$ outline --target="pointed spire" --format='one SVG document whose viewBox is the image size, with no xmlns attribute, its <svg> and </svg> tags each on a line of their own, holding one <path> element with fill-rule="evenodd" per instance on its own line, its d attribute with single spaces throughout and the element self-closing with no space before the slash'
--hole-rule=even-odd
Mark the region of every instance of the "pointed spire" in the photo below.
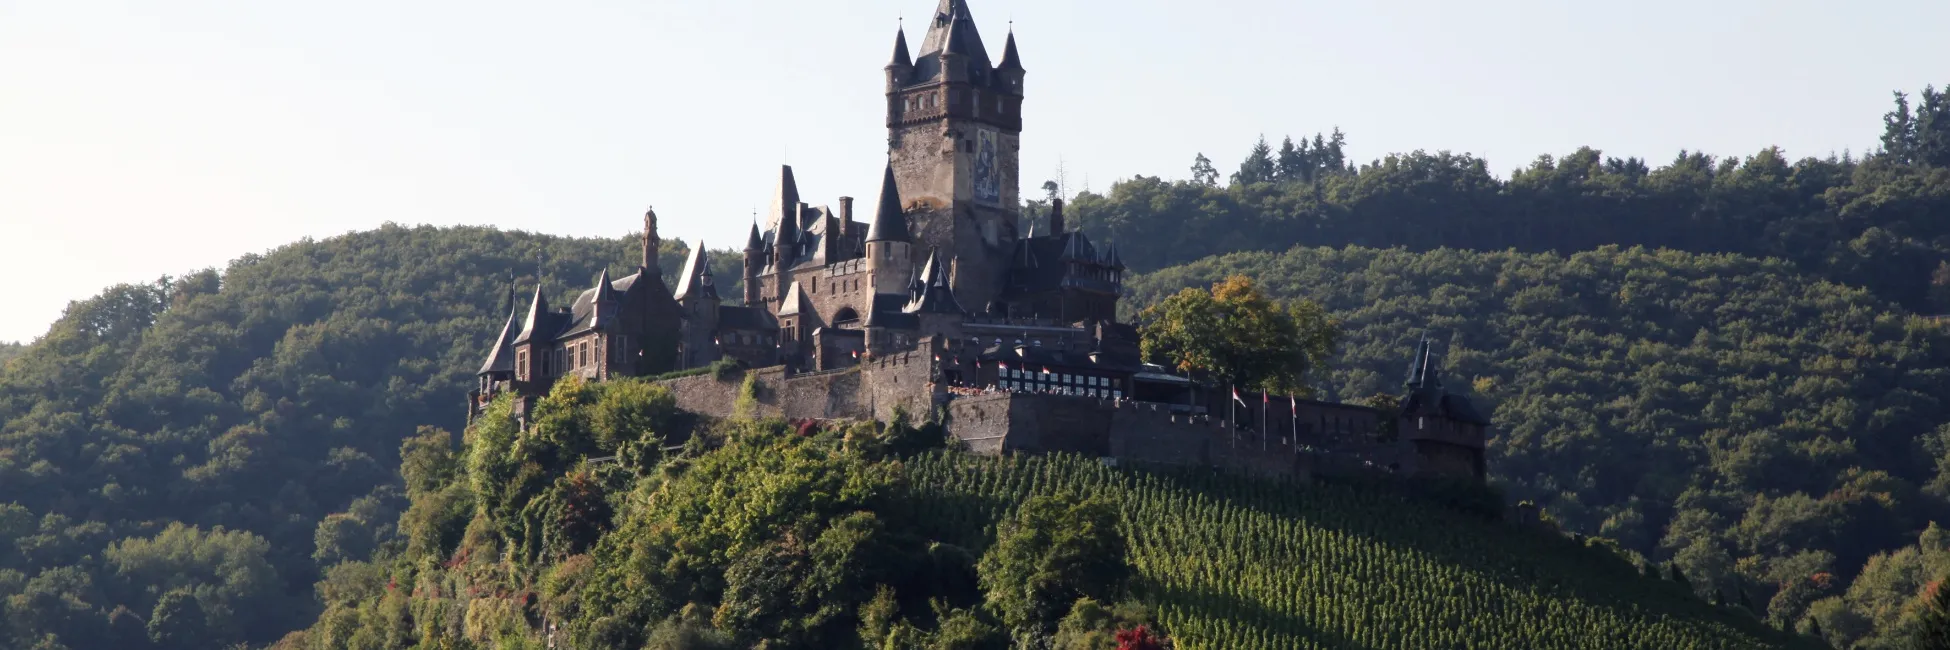
<svg viewBox="0 0 1950 650">
<path fill-rule="evenodd" d="M 869 227 L 866 241 L 910 241 L 911 237 L 899 194 L 896 180 L 890 159 L 885 169 L 878 207 L 874 218 Z"/>
<path fill-rule="evenodd" d="M 512 348 L 515 339 L 520 333 L 519 313 L 515 309 L 514 298 L 515 294 L 511 276 L 503 309 L 507 314 L 503 327 L 490 348 L 490 353 L 477 374 L 485 374 L 501 372 L 512 372 L 514 355 Z"/>
<path fill-rule="evenodd" d="M 909 48 L 904 36 L 904 29 L 897 27 L 897 37 L 893 57 L 890 65 L 898 67 L 911 67 L 913 63 L 909 52 Z"/>
<path fill-rule="evenodd" d="M 1439 376 L 1439 369 L 1435 363 L 1432 343 L 1425 333 L 1418 345 L 1416 353 L 1410 364 L 1408 379 L 1405 384 L 1409 387 L 1418 389 L 1427 388 L 1436 388 L 1440 386 Z"/>
<path fill-rule="evenodd" d="M 1004 54 L 1000 63 L 997 69 L 1004 70 L 1022 71 L 1023 68 L 1020 62 L 1012 26 L 1007 37 Z"/>
<path fill-rule="evenodd" d="M 750 232 L 745 250 L 748 251 L 757 251 L 761 250 L 763 246 L 761 234 L 756 219 L 754 219 Z"/>
<path fill-rule="evenodd" d="M 934 15 L 918 56 L 922 57 L 947 52 L 972 58 L 986 66 L 991 63 L 966 3 L 961 0 L 941 0 Z"/>
<path fill-rule="evenodd" d="M 680 276 L 674 299 L 681 302 L 691 297 L 715 300 L 719 298 L 710 280 L 709 258 L 704 243 L 700 240 L 688 255 Z"/>
<path fill-rule="evenodd" d="M 528 341 L 538 335 L 538 330 L 549 312 L 549 308 L 544 297 L 542 285 L 538 281 L 529 310 L 524 321 L 522 332 L 516 338 L 514 343 L 518 344 Z"/>
<path fill-rule="evenodd" d="M 781 165 L 780 178 L 769 216 L 771 226 L 775 233 L 775 245 L 788 245 L 796 242 L 799 223 L 798 212 L 800 201 L 792 169 L 789 165 Z"/>
</svg>

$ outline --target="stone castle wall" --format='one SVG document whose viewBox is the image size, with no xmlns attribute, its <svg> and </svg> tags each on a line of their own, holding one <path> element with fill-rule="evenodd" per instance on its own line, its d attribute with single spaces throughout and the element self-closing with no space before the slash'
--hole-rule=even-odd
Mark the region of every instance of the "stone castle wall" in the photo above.
<svg viewBox="0 0 1950 650">
<path fill-rule="evenodd" d="M 892 419 L 897 406 L 919 419 L 939 405 L 946 429 L 976 453 L 1073 453 L 1141 463 L 1217 467 L 1259 475 L 1346 475 L 1414 471 L 1418 461 L 1411 441 L 1338 444 L 1327 450 L 1276 432 L 1264 438 L 1255 431 L 1229 429 L 1221 419 L 1175 413 L 1156 405 L 1078 396 L 1000 392 L 965 396 L 936 391 L 930 358 L 916 352 L 875 359 L 844 370 L 786 376 L 783 366 L 750 370 L 755 385 L 754 416 L 796 419 Z M 665 381 L 680 408 L 712 418 L 735 417 L 745 375 L 719 380 L 707 374 Z"/>
<path fill-rule="evenodd" d="M 1229 429 L 1221 420 L 1178 414 L 1152 405 L 1085 397 L 1039 394 L 996 393 L 973 396 L 955 396 L 946 406 L 946 422 L 949 433 L 966 443 L 973 452 L 991 454 L 1068 452 L 1145 463 L 1221 467 L 1260 475 L 1341 475 L 1414 470 L 1413 447 L 1406 443 L 1370 443 L 1325 450 L 1302 443 L 1296 448 L 1291 438 L 1275 434 L 1263 439 L 1256 432 Z"/>
<path fill-rule="evenodd" d="M 897 407 L 903 407 L 917 419 L 929 413 L 935 402 L 930 358 L 918 352 L 907 352 L 865 361 L 854 367 L 834 371 L 787 375 L 784 367 L 777 366 L 747 371 L 755 376 L 754 417 L 891 420 Z M 735 417 L 744 379 L 743 374 L 722 380 L 707 374 L 664 381 L 681 409 L 714 418 Z"/>
</svg>

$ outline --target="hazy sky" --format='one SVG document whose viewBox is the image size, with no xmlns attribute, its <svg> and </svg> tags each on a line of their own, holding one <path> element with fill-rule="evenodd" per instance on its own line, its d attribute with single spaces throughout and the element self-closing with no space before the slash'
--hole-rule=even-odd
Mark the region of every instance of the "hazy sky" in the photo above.
<svg viewBox="0 0 1950 650">
<path fill-rule="evenodd" d="M 72 301 L 111 285 L 213 266 L 304 237 L 326 237 L 385 223 L 479 224 L 560 234 L 617 236 L 638 228 L 644 206 L 656 206 L 666 236 L 738 244 L 783 161 L 792 163 L 808 202 L 875 196 L 885 150 L 881 91 L 897 18 L 904 14 L 914 46 L 936 0 L 858 0 L 849 2 L 598 0 L 556 2 L 345 0 L 331 2 L 0 0 L 0 298 L 0 340 L 32 340 Z M 1023 158 L 1025 190 L 1067 168 L 1071 192 L 1135 174 L 1181 177 L 1201 150 L 1229 173 L 1256 136 L 1344 129 L 1356 161 L 1416 149 L 1474 152 L 1503 174 L 1543 153 L 1562 155 L 1583 144 L 1663 163 L 1683 148 L 1743 157 L 1772 144 L 1796 157 L 1873 148 L 1893 90 L 1950 82 L 1949 2 L 1726 1 L 1544 2 L 1155 1 L 968 0 L 990 52 L 998 57 L 1012 17 L 1027 74 Z"/>
</svg>

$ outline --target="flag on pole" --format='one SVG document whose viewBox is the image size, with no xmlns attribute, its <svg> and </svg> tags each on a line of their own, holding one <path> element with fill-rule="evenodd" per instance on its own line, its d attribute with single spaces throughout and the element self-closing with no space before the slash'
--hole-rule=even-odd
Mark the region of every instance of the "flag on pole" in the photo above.
<svg viewBox="0 0 1950 650">
<path fill-rule="evenodd" d="M 1290 415 L 1292 419 L 1291 426 L 1291 442 L 1294 450 L 1298 455 L 1299 439 L 1298 435 L 1299 431 L 1297 425 L 1297 397 L 1290 395 Z"/>
<path fill-rule="evenodd" d="M 1240 407 L 1245 405 L 1235 386 L 1230 386 L 1233 403 L 1228 403 L 1229 415 L 1227 425 L 1230 445 L 1236 449 L 1237 444 L 1237 437 L 1236 435 L 1237 425 L 1236 411 L 1235 404 Z"/>
<path fill-rule="evenodd" d="M 1044 374 L 1053 374 L 1049 368 L 1050 367 L 1044 366 L 1042 370 L 1043 375 Z"/>
</svg>

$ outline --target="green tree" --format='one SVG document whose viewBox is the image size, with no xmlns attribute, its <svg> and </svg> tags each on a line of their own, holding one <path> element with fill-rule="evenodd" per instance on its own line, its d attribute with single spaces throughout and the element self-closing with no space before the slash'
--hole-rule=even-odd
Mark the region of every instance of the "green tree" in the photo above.
<svg viewBox="0 0 1950 650">
<path fill-rule="evenodd" d="M 1219 174 L 1209 158 L 1200 153 L 1195 156 L 1195 161 L 1191 168 L 1192 182 L 1209 187 L 1217 185 Z"/>
<path fill-rule="evenodd" d="M 200 650 L 212 641 L 207 628 L 205 611 L 192 593 L 184 588 L 166 592 L 158 601 L 147 624 L 149 640 L 163 650 Z"/>
<path fill-rule="evenodd" d="M 1950 589 L 1946 589 L 1942 579 L 1928 584 L 1921 594 L 1924 602 L 1922 615 L 1914 648 L 1918 650 L 1950 650 Z"/>
<path fill-rule="evenodd" d="M 1125 539 L 1118 529 L 1119 515 L 1110 503 L 1100 498 L 1082 498 L 1072 493 L 1036 497 L 1024 502 L 1016 516 L 1002 525 L 992 546 L 979 563 L 980 583 L 986 593 L 986 605 L 1010 628 L 1038 636 L 1047 636 L 1078 599 L 1113 600 L 1120 595 L 1130 567 L 1124 564 Z"/>
<path fill-rule="evenodd" d="M 1250 278 L 1238 274 L 1213 285 L 1209 291 L 1187 288 L 1140 312 L 1139 320 L 1143 356 L 1162 362 L 1183 371 L 1208 373 L 1223 382 L 1274 392 L 1309 395 L 1308 373 L 1322 366 L 1339 339 L 1338 325 L 1317 303 L 1298 299 L 1283 305 L 1269 298 Z"/>
<path fill-rule="evenodd" d="M 1271 148 L 1262 134 L 1230 180 L 1234 184 L 1247 185 L 1275 181 L 1278 175 L 1278 165 L 1273 157 Z"/>
</svg>

